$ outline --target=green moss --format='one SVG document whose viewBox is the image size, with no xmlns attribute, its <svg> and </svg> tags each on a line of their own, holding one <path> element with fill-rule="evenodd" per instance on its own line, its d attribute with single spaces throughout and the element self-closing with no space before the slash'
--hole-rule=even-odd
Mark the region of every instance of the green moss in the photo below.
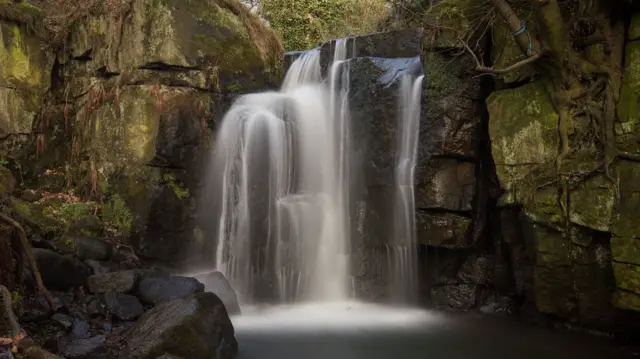
<svg viewBox="0 0 640 359">
<path fill-rule="evenodd" d="M 183 199 L 188 198 L 189 196 L 189 190 L 177 182 L 174 174 L 170 173 L 166 173 L 162 176 L 167 185 L 171 188 L 178 198 Z"/>
<path fill-rule="evenodd" d="M 613 262 L 612 264 L 617 286 L 619 288 L 640 295 L 640 266 L 624 263 Z"/>
<path fill-rule="evenodd" d="M 16 291 L 13 291 L 11 294 L 11 299 L 13 306 L 19 306 L 22 302 L 23 298 L 20 292 Z"/>
<path fill-rule="evenodd" d="M 631 17 L 631 21 L 628 30 L 628 38 L 629 40 L 633 40 L 640 39 L 640 13 L 634 13 Z"/>
<path fill-rule="evenodd" d="M 124 200 L 119 195 L 115 194 L 111 198 L 108 203 L 104 204 L 102 207 L 102 220 L 125 232 L 130 232 L 133 218 L 131 211 Z"/>
<path fill-rule="evenodd" d="M 34 226 L 44 233 L 60 233 L 64 228 L 64 223 L 55 216 L 50 216 L 44 213 L 46 208 L 41 205 L 24 201 L 23 200 L 11 197 L 11 201 L 13 210 L 30 225 Z M 50 213 L 50 210 L 46 210 Z"/>
<path fill-rule="evenodd" d="M 611 231 L 615 236 L 625 238 L 636 238 L 640 232 L 640 225 L 637 214 L 640 213 L 640 188 L 638 185 L 638 178 L 640 178 L 640 166 L 638 163 L 629 161 L 618 161 L 615 167 L 617 174 L 618 200 L 616 204 Z"/>
<path fill-rule="evenodd" d="M 573 223 L 599 231 L 607 233 L 610 229 L 615 201 L 615 191 L 611 182 L 607 180 L 605 176 L 601 175 L 589 179 L 579 184 L 575 190 L 570 193 L 570 219 Z"/>
<path fill-rule="evenodd" d="M 550 188 L 536 192 L 525 204 L 525 214 L 535 222 L 539 223 L 561 230 L 564 228 L 564 221 L 561 209 L 558 203 L 558 194 L 556 188 Z"/>
<path fill-rule="evenodd" d="M 205 235 L 202 229 L 201 229 L 197 227 L 193 229 L 193 236 L 195 240 L 195 241 L 199 246 L 203 246 L 205 243 Z"/>
<path fill-rule="evenodd" d="M 616 139 L 622 146 L 624 150 L 636 150 L 636 133 L 638 126 L 638 115 L 640 108 L 640 42 L 629 42 L 626 47 L 625 63 L 623 81 L 620 95 L 620 99 L 617 106 L 617 114 L 619 123 L 616 124 Z M 632 148 L 630 149 L 625 148 L 627 141 Z"/>
<path fill-rule="evenodd" d="M 503 198 L 503 204 L 521 203 L 531 193 L 523 193 L 522 188 L 525 182 L 531 182 L 530 172 L 535 168 L 555 162 L 559 142 L 557 129 L 558 123 L 558 117 L 547 94 L 544 82 L 539 81 L 513 89 L 504 90 L 492 93 L 487 99 L 490 120 L 489 129 L 493 156 L 496 166 L 496 170 L 501 186 L 507 190 Z"/>
<path fill-rule="evenodd" d="M 240 84 L 235 82 L 231 83 L 226 87 L 226 92 L 231 93 L 237 93 L 241 92 L 242 88 Z"/>
<path fill-rule="evenodd" d="M 452 94 L 460 86 L 460 82 L 458 78 L 451 74 L 449 67 L 452 60 L 444 55 L 436 52 L 427 51 L 423 54 L 424 58 L 424 68 L 427 90 L 430 99 L 437 100 L 441 98 Z"/>
<path fill-rule="evenodd" d="M 612 259 L 618 262 L 634 264 L 640 266 L 640 239 L 632 237 L 615 237 L 615 236 L 611 238 L 611 243 Z"/>
<path fill-rule="evenodd" d="M 614 306 L 622 309 L 640 311 L 640 295 L 620 290 L 619 290 L 614 293 L 612 301 Z"/>
</svg>

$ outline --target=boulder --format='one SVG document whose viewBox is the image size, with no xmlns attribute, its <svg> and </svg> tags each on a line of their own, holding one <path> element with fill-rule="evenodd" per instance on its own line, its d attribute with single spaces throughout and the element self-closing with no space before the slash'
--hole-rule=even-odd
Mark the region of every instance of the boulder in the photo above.
<svg viewBox="0 0 640 359">
<path fill-rule="evenodd" d="M 194 276 L 194 278 L 204 284 L 205 291 L 214 293 L 221 299 L 230 315 L 240 314 L 241 311 L 236 292 L 222 272 L 216 271 L 212 272 L 206 273 Z"/>
<path fill-rule="evenodd" d="M 137 297 L 121 293 L 116 293 L 110 292 L 104 294 L 104 298 L 108 311 L 113 314 L 117 318 L 126 321 L 135 319 L 144 313 L 144 309 Z"/>
<path fill-rule="evenodd" d="M 478 287 L 474 284 L 452 284 L 433 287 L 430 291 L 430 297 L 432 302 L 436 307 L 453 309 L 458 310 L 472 310 L 476 305 L 477 297 L 479 293 Z"/>
<path fill-rule="evenodd" d="M 122 293 L 126 293 L 132 291 L 138 283 L 143 273 L 142 271 L 136 270 L 125 271 L 97 274 L 93 275 L 88 278 L 88 288 L 93 293 L 105 293 L 109 292 Z"/>
<path fill-rule="evenodd" d="M 66 290 L 75 287 L 81 286 L 86 284 L 87 278 L 91 275 L 90 268 L 88 267 L 75 257 L 69 254 L 62 255 L 47 249 L 34 248 L 33 252 L 40 271 L 43 282 L 46 287 L 53 290 Z"/>
<path fill-rule="evenodd" d="M 214 293 L 195 293 L 182 298 L 166 302 L 157 306 L 144 314 L 135 325 L 124 332 L 122 336 L 122 349 L 119 353 L 123 359 L 156 359 L 164 354 L 193 359 L 223 359 L 232 358 L 236 353 L 238 348 L 234 333 L 234 328 L 222 302 Z"/>
<path fill-rule="evenodd" d="M 63 341 L 61 344 L 61 353 L 64 357 L 69 359 L 78 358 L 89 358 L 94 357 L 100 353 L 104 352 L 106 337 L 105 335 L 99 335 L 89 338 Z"/>
<path fill-rule="evenodd" d="M 156 305 L 184 297 L 190 294 L 204 291 L 204 285 L 194 278 L 186 277 L 172 276 L 170 277 L 147 277 L 142 279 L 139 284 L 137 290 L 138 297 L 144 302 L 149 304 Z"/>
<path fill-rule="evenodd" d="M 58 241 L 59 249 L 69 253 L 72 253 L 82 260 L 108 260 L 114 255 L 115 247 L 113 243 L 104 239 L 80 235 L 65 234 Z"/>
</svg>

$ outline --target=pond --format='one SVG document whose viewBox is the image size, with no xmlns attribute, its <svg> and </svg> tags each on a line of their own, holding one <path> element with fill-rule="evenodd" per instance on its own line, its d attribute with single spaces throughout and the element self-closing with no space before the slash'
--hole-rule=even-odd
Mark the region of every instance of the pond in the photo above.
<svg viewBox="0 0 640 359">
<path fill-rule="evenodd" d="M 520 325 L 507 318 L 476 315 L 452 315 L 415 309 L 404 309 L 357 303 L 316 304 L 262 308 L 248 308 L 243 315 L 233 318 L 237 338 L 240 346 L 239 359 L 461 359 L 566 359 L 573 358 L 588 359 L 639 358 L 628 348 L 622 348 L 602 338 L 580 334 L 547 330 Z"/>
</svg>

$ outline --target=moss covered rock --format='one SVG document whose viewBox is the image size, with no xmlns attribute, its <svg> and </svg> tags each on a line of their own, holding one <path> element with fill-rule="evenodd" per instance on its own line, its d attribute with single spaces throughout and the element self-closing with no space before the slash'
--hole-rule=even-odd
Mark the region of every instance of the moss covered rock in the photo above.
<svg viewBox="0 0 640 359">
<path fill-rule="evenodd" d="M 421 211 L 417 213 L 416 225 L 418 230 L 418 237 L 421 244 L 438 247 L 451 248 L 468 248 L 474 244 L 469 240 L 472 237 L 467 235 L 472 222 L 471 218 L 466 217 L 451 213 L 430 213 Z"/>
<path fill-rule="evenodd" d="M 640 39 L 640 13 L 636 13 L 631 16 L 631 21 L 629 25 L 628 32 L 628 39 L 631 40 L 635 40 Z"/>
<path fill-rule="evenodd" d="M 555 112 L 542 82 L 538 81 L 518 88 L 499 91 L 491 94 L 487 99 L 490 120 L 489 129 L 493 156 L 496 166 L 497 175 L 501 185 L 506 191 L 502 199 L 502 204 L 522 203 L 524 198 L 530 194 L 531 187 L 535 188 L 535 184 L 531 182 L 533 176 L 529 175 L 532 170 L 544 164 L 551 163 L 556 159 L 559 142 L 557 132 L 558 116 Z"/>
<path fill-rule="evenodd" d="M 618 122 L 615 123 L 616 139 L 619 147 L 624 150 L 633 151 L 638 151 L 637 139 L 638 123 L 640 107 L 640 42 L 635 41 L 627 44 L 626 49 L 623 80 L 617 111 Z"/>
<path fill-rule="evenodd" d="M 50 86 L 51 72 L 53 64 L 53 57 L 43 49 L 44 41 L 27 30 L 27 25 L 18 22 L 0 21 L 0 136 L 11 134 L 29 134 L 32 129 L 32 125 L 41 104 L 43 96 Z"/>
<path fill-rule="evenodd" d="M 76 25 L 71 33 L 70 45 L 66 58 L 76 58 L 89 55 L 93 59 L 87 66 L 92 70 L 102 69 L 104 73 L 127 74 L 128 81 L 136 83 L 158 81 L 157 76 L 165 77 L 164 83 L 175 82 L 209 90 L 220 90 L 229 83 L 241 80 L 242 86 L 255 89 L 263 85 L 263 80 L 278 73 L 282 58 L 282 48 L 275 34 L 238 2 L 231 0 L 182 1 L 174 0 L 130 0 L 130 13 L 124 19 L 122 25 L 102 13 L 91 16 Z"/>
<path fill-rule="evenodd" d="M 589 179 L 579 184 L 575 190 L 570 193 L 570 219 L 573 223 L 599 231 L 604 232 L 609 232 L 611 227 L 616 195 L 614 186 L 603 174 Z"/>
</svg>

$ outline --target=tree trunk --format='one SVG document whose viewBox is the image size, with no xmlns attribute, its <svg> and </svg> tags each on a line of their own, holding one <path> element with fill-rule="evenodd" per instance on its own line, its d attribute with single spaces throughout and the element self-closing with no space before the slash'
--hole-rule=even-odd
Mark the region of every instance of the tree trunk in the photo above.
<svg viewBox="0 0 640 359">
<path fill-rule="evenodd" d="M 0 284 L 6 287 L 9 291 L 13 291 L 22 281 L 22 276 L 24 272 L 24 260 L 22 260 L 22 251 L 16 235 L 15 236 L 14 227 L 5 225 L 0 225 Z"/>
</svg>

